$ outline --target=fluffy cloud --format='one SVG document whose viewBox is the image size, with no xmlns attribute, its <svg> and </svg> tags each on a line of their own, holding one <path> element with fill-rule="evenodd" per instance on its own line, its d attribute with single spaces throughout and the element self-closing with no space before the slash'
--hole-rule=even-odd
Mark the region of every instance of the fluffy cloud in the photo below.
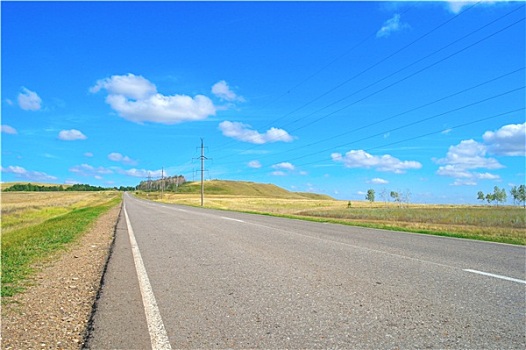
<svg viewBox="0 0 526 350">
<path fill-rule="evenodd" d="M 387 180 L 379 178 L 373 178 L 372 180 L 368 181 L 369 183 L 374 184 L 388 184 L 389 182 Z"/>
<path fill-rule="evenodd" d="M 402 161 L 390 155 L 374 156 L 362 150 L 351 150 L 344 155 L 337 153 L 330 154 L 334 162 L 342 162 L 347 168 L 373 168 L 379 171 L 389 172 L 393 172 L 398 174 L 405 173 L 406 170 L 413 169 L 419 169 L 422 167 L 421 163 L 414 161 Z"/>
<path fill-rule="evenodd" d="M 243 97 L 238 95 L 231 90 L 226 81 L 223 80 L 213 85 L 211 90 L 213 94 L 220 98 L 220 99 L 231 102 L 237 101 L 239 102 L 243 102 L 245 101 Z"/>
<path fill-rule="evenodd" d="M 117 75 L 104 79 L 98 81 L 95 86 L 91 87 L 90 92 L 95 93 L 103 89 L 109 92 L 105 102 L 123 118 L 137 123 L 148 122 L 167 124 L 174 124 L 189 121 L 203 120 L 216 113 L 216 108 L 210 99 L 203 95 L 197 95 L 194 97 L 183 95 L 163 95 L 157 92 L 156 86 L 142 76 L 137 76 L 133 74 L 129 74 L 121 76 Z"/>
<path fill-rule="evenodd" d="M 445 3 L 449 11 L 455 14 L 457 14 L 461 12 L 467 7 L 475 5 L 479 6 L 480 5 L 489 6 L 494 5 L 498 3 L 502 4 L 507 2 L 507 0 L 467 0 L 463 1 L 451 0 L 447 0 Z"/>
<path fill-rule="evenodd" d="M 248 167 L 258 169 L 262 167 L 262 164 L 257 160 L 253 160 L 248 163 Z"/>
<path fill-rule="evenodd" d="M 2 133 L 11 134 L 17 134 L 17 130 L 14 128 L 8 125 L 1 125 L 1 131 Z"/>
<path fill-rule="evenodd" d="M 138 162 L 132 159 L 127 156 L 123 156 L 122 154 L 118 153 L 114 152 L 116 153 L 111 153 L 108 155 L 108 159 L 113 161 L 116 162 L 120 162 L 124 164 L 131 165 L 136 165 L 137 163 Z"/>
<path fill-rule="evenodd" d="M 272 168 L 276 169 L 285 170 L 289 170 L 291 171 L 295 170 L 295 166 L 289 162 L 283 162 L 278 164 L 272 165 Z"/>
<path fill-rule="evenodd" d="M 163 171 L 162 169 L 157 170 L 153 170 L 139 169 L 131 168 L 133 169 L 125 170 L 119 170 L 118 172 L 121 174 L 133 177 L 140 178 L 149 178 L 147 177 L 155 178 L 159 178 L 164 175 L 165 177 L 168 176 L 166 170 Z"/>
<path fill-rule="evenodd" d="M 526 123 L 522 124 L 514 124 L 506 125 L 495 131 L 486 131 L 482 137 L 490 154 L 509 156 L 526 156 Z"/>
<path fill-rule="evenodd" d="M 83 163 L 85 164 L 78 165 L 73 167 L 69 169 L 69 171 L 83 176 L 88 176 L 95 177 L 100 179 L 101 174 L 102 175 L 111 174 L 114 172 L 110 169 L 109 169 L 102 167 L 94 167 L 90 165 Z"/>
<path fill-rule="evenodd" d="M 401 18 L 400 14 L 395 14 L 393 17 L 384 22 L 383 26 L 380 28 L 376 34 L 376 37 L 379 38 L 385 37 L 389 37 L 392 33 L 400 31 L 404 29 L 409 28 L 409 25 L 405 23 L 401 22 L 400 18 Z"/>
<path fill-rule="evenodd" d="M 64 130 L 60 131 L 58 137 L 61 140 L 68 141 L 79 140 L 83 140 L 88 138 L 82 133 L 79 130 L 73 129 L 70 130 Z"/>
<path fill-rule="evenodd" d="M 52 181 L 57 180 L 57 177 L 49 175 L 43 172 L 33 171 L 29 171 L 22 167 L 18 166 L 8 166 L 7 168 L 1 167 L 1 171 L 5 173 L 10 173 L 15 174 L 16 177 L 19 178 L 32 181 Z"/>
<path fill-rule="evenodd" d="M 255 130 L 251 129 L 251 126 L 243 123 L 237 122 L 224 121 L 218 125 L 224 136 L 233 138 L 237 140 L 257 144 L 261 144 L 277 142 L 289 142 L 293 141 L 293 137 L 284 130 L 273 127 L 262 134 Z"/>
<path fill-rule="evenodd" d="M 28 89 L 24 87 L 22 87 L 22 91 L 18 96 L 18 103 L 19 105 L 23 110 L 36 111 L 41 109 L 41 105 L 42 101 L 41 99 L 36 92 L 31 91 Z"/>
<path fill-rule="evenodd" d="M 453 185 L 477 185 L 476 180 L 492 179 L 491 180 L 499 179 L 498 175 L 487 173 L 481 173 L 472 171 L 476 169 L 499 169 L 504 167 L 496 159 L 486 157 L 487 147 L 471 139 L 461 141 L 458 145 L 450 146 L 445 158 L 435 160 L 436 163 L 441 165 L 437 171 L 437 175 L 455 178 Z"/>
</svg>

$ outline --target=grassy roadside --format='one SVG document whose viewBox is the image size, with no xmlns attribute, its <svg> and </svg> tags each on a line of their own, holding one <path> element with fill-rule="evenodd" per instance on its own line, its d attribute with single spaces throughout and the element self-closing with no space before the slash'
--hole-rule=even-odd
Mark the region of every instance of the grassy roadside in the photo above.
<svg viewBox="0 0 526 350">
<path fill-rule="evenodd" d="M 413 204 L 400 208 L 394 203 L 385 203 L 353 202 L 352 207 L 348 209 L 348 202 L 344 201 L 322 199 L 274 198 L 216 195 L 207 195 L 205 201 L 205 207 L 212 208 L 314 221 L 382 229 L 479 240 L 520 245 L 526 245 L 526 212 L 523 208 L 507 206 L 496 207 L 482 206 L 425 205 Z M 184 194 L 164 193 L 162 202 L 199 206 L 199 197 L 193 194 Z M 146 194 L 138 191 L 137 195 L 145 199 L 160 200 L 159 194 L 154 193 Z"/>
<path fill-rule="evenodd" d="M 35 266 L 46 262 L 52 254 L 62 249 L 82 235 L 94 223 L 98 217 L 121 202 L 121 194 L 115 194 L 102 203 L 91 204 L 80 208 L 71 209 L 67 213 L 53 217 L 34 225 L 22 227 L 2 234 L 1 251 L 1 283 L 1 298 L 12 296 L 24 290 L 31 275 L 35 270 Z"/>
</svg>

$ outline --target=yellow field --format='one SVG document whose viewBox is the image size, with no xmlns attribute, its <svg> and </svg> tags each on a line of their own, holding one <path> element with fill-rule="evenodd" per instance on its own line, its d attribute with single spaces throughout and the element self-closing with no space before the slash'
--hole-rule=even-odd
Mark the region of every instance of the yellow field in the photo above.
<svg viewBox="0 0 526 350">
<path fill-rule="evenodd" d="M 102 192 L 2 192 L 1 197 L 1 224 L 2 234 L 24 227 L 38 224 L 47 220 L 67 213 L 75 209 L 96 205 L 107 202 L 117 194 L 112 191 L 106 191 Z"/>
<path fill-rule="evenodd" d="M 412 204 L 401 207 L 394 203 L 359 201 L 352 201 L 350 209 L 347 201 L 324 199 L 312 199 L 253 197 L 221 195 L 205 195 L 204 207 L 217 209 L 249 212 L 303 218 L 313 220 L 357 225 L 395 230 L 400 230 L 494 241 L 526 245 L 526 211 L 519 207 L 503 206 L 499 207 L 489 206 L 433 205 Z M 162 202 L 196 206 L 200 206 L 200 194 L 177 194 L 164 192 Z M 146 193 L 138 192 L 140 197 L 161 201 L 160 193 Z"/>
</svg>

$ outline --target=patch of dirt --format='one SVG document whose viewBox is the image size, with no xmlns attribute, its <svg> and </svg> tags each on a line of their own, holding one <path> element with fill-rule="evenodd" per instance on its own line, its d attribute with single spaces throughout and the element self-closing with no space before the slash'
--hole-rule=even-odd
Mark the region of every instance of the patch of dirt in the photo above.
<svg viewBox="0 0 526 350">
<path fill-rule="evenodd" d="M 67 250 L 59 253 L 52 259 L 53 263 L 46 265 L 32 280 L 33 285 L 24 292 L 13 297 L 2 305 L 1 344 L 1 349 L 82 349 L 84 339 L 94 303 L 99 289 L 106 262 L 109 255 L 119 214 L 121 207 L 117 206 L 100 217 L 89 232 Z"/>
</svg>

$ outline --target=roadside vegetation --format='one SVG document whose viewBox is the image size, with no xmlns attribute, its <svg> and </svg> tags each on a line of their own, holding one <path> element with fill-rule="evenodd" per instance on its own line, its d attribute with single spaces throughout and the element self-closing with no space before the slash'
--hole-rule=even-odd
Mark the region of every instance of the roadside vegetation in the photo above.
<svg viewBox="0 0 526 350">
<path fill-rule="evenodd" d="M 304 193 L 290 192 L 276 186 L 244 182 L 218 181 L 205 181 L 205 207 L 210 208 L 288 217 L 323 222 L 327 222 L 384 229 L 395 230 L 498 242 L 522 245 L 526 245 L 526 210 L 520 206 L 501 205 L 497 206 L 437 205 L 409 204 L 407 200 L 409 191 L 402 194 L 393 191 L 381 195 L 385 202 L 374 202 L 374 191 L 369 191 L 363 201 L 346 201 L 336 200 L 328 196 Z M 137 191 L 136 195 L 143 198 L 165 202 L 196 206 L 200 206 L 199 183 L 190 183 L 180 187 L 180 192 L 147 192 Z M 392 201 L 386 201 L 390 197 Z"/>
<path fill-rule="evenodd" d="M 121 202 L 121 193 L 114 191 L 105 191 L 101 192 L 3 192 L 1 199 L 2 203 L 1 224 L 2 231 L 1 240 L 1 294 L 2 298 L 11 296 L 23 290 L 27 286 L 34 271 L 40 266 L 48 261 L 56 252 L 64 249 L 86 232 L 99 216 Z"/>
</svg>

